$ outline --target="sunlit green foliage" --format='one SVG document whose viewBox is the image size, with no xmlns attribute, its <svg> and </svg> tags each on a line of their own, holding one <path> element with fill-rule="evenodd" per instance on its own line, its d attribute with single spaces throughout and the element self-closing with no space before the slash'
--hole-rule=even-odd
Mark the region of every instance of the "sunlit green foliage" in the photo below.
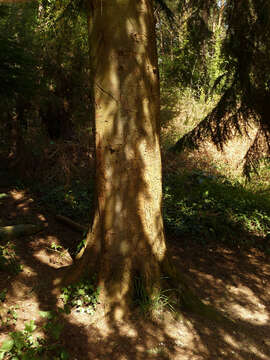
<svg viewBox="0 0 270 360">
<path fill-rule="evenodd" d="M 15 142 L 11 132 L 17 133 L 17 144 L 22 139 L 24 143 L 31 142 L 39 142 L 39 134 L 45 130 L 51 139 L 70 138 L 77 134 L 86 123 L 90 128 L 91 98 L 91 83 L 89 79 L 89 64 L 87 36 L 87 21 L 84 13 L 77 14 L 76 18 L 71 16 L 67 18 L 59 17 L 62 10 L 59 2 L 57 12 L 55 8 L 55 2 L 34 2 L 0 5 L 0 75 L 1 87 L 0 91 L 1 127 L 3 142 L 8 143 Z"/>
<path fill-rule="evenodd" d="M 66 308 L 75 308 L 77 312 L 84 313 L 91 315 L 95 312 L 97 305 L 99 302 L 99 298 L 100 290 L 95 284 L 95 279 L 90 279 L 86 277 L 86 278 L 75 284 L 73 284 L 63 288 L 61 297 L 63 301 Z"/>
<path fill-rule="evenodd" d="M 172 234 L 179 236 L 183 236 L 187 240 L 192 239 L 198 242 L 203 243 L 215 241 L 218 243 L 233 244 L 239 246 L 256 246 L 267 249 L 268 244 L 265 240 L 269 238 L 270 232 L 270 193 L 261 193 L 257 186 L 257 191 L 250 191 L 247 187 L 236 180 L 229 180 L 222 176 L 213 175 L 199 170 L 195 170 L 192 172 L 179 174 L 169 175 L 165 178 L 164 189 L 164 217 L 167 230 Z"/>
<path fill-rule="evenodd" d="M 133 300 L 136 306 L 138 306 L 143 314 L 146 316 L 158 315 L 164 311 L 169 310 L 174 313 L 175 307 L 177 303 L 177 299 L 173 296 L 174 292 L 171 289 L 161 290 L 152 297 L 149 296 L 144 285 L 144 279 L 140 277 L 135 276 L 133 280 L 133 285 L 134 289 L 133 294 Z"/>
<path fill-rule="evenodd" d="M 182 2 L 181 12 L 187 9 L 194 11 L 188 15 L 187 22 L 193 24 L 198 31 L 201 23 L 211 30 L 211 36 L 204 36 L 204 31 L 199 31 L 199 36 L 203 36 L 203 41 L 198 41 L 195 47 L 201 51 L 201 58 L 197 58 L 199 62 L 207 65 L 210 70 L 211 77 L 207 79 L 209 90 L 219 92 L 221 96 L 218 102 L 204 119 L 188 134 L 175 145 L 174 150 L 181 151 L 184 146 L 194 147 L 209 138 L 220 150 L 225 143 L 234 137 L 236 133 L 241 134 L 249 132 L 249 126 L 255 123 L 258 128 L 256 136 L 245 157 L 244 171 L 246 175 L 259 164 L 259 160 L 268 155 L 270 151 L 269 94 L 269 73 L 270 55 L 269 51 L 270 9 L 268 2 L 253 0 L 242 2 L 237 2 L 233 0 L 219 2 L 204 0 L 197 1 L 189 0 Z M 210 44 L 214 50 L 209 57 L 205 56 Z M 187 38 L 193 34 L 189 29 Z M 217 18 L 215 23 L 210 23 L 213 18 Z M 200 77 L 204 79 L 204 71 Z"/>
<path fill-rule="evenodd" d="M 0 245 L 0 271 L 4 271 L 13 275 L 17 275 L 18 273 L 22 271 L 23 267 L 19 262 L 15 251 L 15 245 L 9 242 L 3 245 Z"/>
<path fill-rule="evenodd" d="M 14 331 L 9 334 L 9 338 L 5 340 L 0 348 L 0 359 L 42 360 L 53 359 L 65 360 L 69 359 L 69 356 L 65 349 L 61 345 L 59 339 L 63 326 L 59 321 L 59 318 L 51 312 L 50 313 L 54 315 L 48 317 L 46 313 L 41 311 L 41 316 L 49 318 L 43 328 L 47 334 L 47 338 L 34 335 L 36 330 L 38 330 L 34 320 L 31 320 L 24 325 L 24 330 L 20 331 Z"/>
<path fill-rule="evenodd" d="M 221 67 L 224 60 L 221 55 L 221 40 L 224 38 L 225 32 L 220 23 L 220 13 L 214 1 L 212 4 L 213 8 L 206 9 L 203 2 L 195 5 L 191 2 L 181 3 L 177 1 L 171 0 L 167 2 L 174 14 L 173 23 L 168 21 L 162 13 L 157 12 L 157 34 L 158 38 L 161 79 L 167 84 L 176 85 L 183 90 L 188 87 L 195 91 L 198 98 L 202 92 L 209 93 L 212 85 L 218 76 L 221 75 Z"/>
</svg>

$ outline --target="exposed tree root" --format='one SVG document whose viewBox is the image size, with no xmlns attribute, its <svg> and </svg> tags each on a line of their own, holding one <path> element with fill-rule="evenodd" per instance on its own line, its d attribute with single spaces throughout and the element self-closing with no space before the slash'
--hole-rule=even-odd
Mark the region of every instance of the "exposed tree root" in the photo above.
<svg viewBox="0 0 270 360">
<path fill-rule="evenodd" d="M 85 233 L 88 229 L 87 227 L 83 226 L 80 224 L 72 220 L 65 216 L 61 215 L 56 215 L 56 220 L 67 225 L 74 230 L 79 232 L 81 233 Z"/>
<path fill-rule="evenodd" d="M 139 276 L 142 280 L 142 285 L 150 299 L 154 299 L 158 292 L 162 292 L 164 286 L 168 288 L 172 289 L 172 294 L 177 298 L 180 309 L 216 322 L 223 323 L 229 323 L 233 322 L 212 306 L 203 303 L 195 293 L 191 290 L 189 285 L 190 281 L 185 277 L 171 264 L 169 259 L 166 259 L 161 265 L 162 272 L 157 271 L 160 275 L 157 280 L 149 270 L 151 270 L 147 267 L 139 272 L 133 273 L 128 276 L 130 280 L 132 276 Z M 128 282 L 129 289 L 122 298 L 118 297 L 122 290 L 122 284 L 118 284 L 116 288 L 113 284 L 109 284 L 110 290 L 108 287 L 108 283 L 106 283 L 106 291 L 102 292 L 101 299 L 102 309 L 101 311 L 102 315 L 112 313 L 115 319 L 123 318 L 125 312 L 132 307 L 132 298 L 134 295 L 134 288 L 130 281 Z M 74 264 L 70 267 L 64 268 L 58 275 L 55 285 L 58 289 L 71 283 L 78 281 L 89 267 L 89 263 L 91 256 L 87 255 L 76 260 Z M 160 280 L 161 275 L 166 276 L 166 284 L 162 284 Z"/>
</svg>

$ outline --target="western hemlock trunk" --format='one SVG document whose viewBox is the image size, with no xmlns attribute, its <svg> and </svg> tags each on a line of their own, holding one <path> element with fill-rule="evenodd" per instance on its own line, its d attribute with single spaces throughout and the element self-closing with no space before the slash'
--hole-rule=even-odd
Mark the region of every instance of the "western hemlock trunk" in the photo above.
<svg viewBox="0 0 270 360">
<path fill-rule="evenodd" d="M 162 194 L 161 163 L 159 135 L 159 84 L 156 45 L 155 40 L 155 26 L 151 0 L 132 1 L 134 0 L 108 1 L 91 1 L 91 14 L 89 24 L 89 41 L 94 78 L 96 162 L 96 188 L 97 204 L 92 227 L 88 235 L 85 253 L 80 253 L 69 280 L 77 279 L 86 268 L 97 273 L 103 296 L 106 301 L 122 308 L 129 302 L 132 291 L 132 283 L 135 275 L 139 274 L 144 280 L 144 285 L 151 297 L 159 288 L 160 274 L 160 265 L 164 259 L 166 250 L 161 210 Z"/>
<path fill-rule="evenodd" d="M 160 130 L 159 119 L 159 84 L 156 45 L 155 40 L 155 25 L 151 0 L 90 0 L 89 5 L 90 10 L 89 25 L 89 41 L 94 87 L 95 117 L 96 185 L 96 206 L 85 246 L 78 255 L 73 266 L 65 279 L 65 283 L 74 282 L 87 273 L 97 275 L 98 284 L 101 289 L 101 301 L 117 318 L 121 317 L 130 304 L 134 289 L 134 280 L 138 275 L 142 279 L 144 288 L 151 299 L 160 291 L 161 274 L 168 275 L 168 281 L 174 287 L 184 306 L 198 314 L 217 319 L 224 319 L 215 310 L 201 302 L 190 290 L 185 279 L 170 262 L 165 242 L 161 207 L 162 199 L 161 159 L 159 135 Z"/>
</svg>

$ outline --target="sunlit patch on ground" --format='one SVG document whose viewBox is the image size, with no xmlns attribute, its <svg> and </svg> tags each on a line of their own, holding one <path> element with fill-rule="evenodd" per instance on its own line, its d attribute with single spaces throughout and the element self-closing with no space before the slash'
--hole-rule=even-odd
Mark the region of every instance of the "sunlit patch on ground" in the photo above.
<svg viewBox="0 0 270 360">
<path fill-rule="evenodd" d="M 68 314 L 61 315 L 61 323 L 63 327 L 62 341 L 73 359 L 83 360 L 132 359 L 211 360 L 215 359 L 234 360 L 266 360 L 270 358 L 270 342 L 269 338 L 270 270 L 269 259 L 261 252 L 255 249 L 240 253 L 236 250 L 219 247 L 211 247 L 207 249 L 197 244 L 186 247 L 181 247 L 181 239 L 178 244 L 169 242 L 177 266 L 189 277 L 191 285 L 204 302 L 212 304 L 234 321 L 231 325 L 213 322 L 185 313 L 177 317 L 166 312 L 154 319 L 143 318 L 138 311 L 133 313 L 124 321 L 116 322 L 108 316 L 96 315 L 90 317 L 86 314 L 73 310 Z M 56 270 L 73 262 L 63 244 L 76 241 L 78 235 L 65 228 L 52 217 L 35 208 L 35 201 L 24 192 L 14 191 L 14 197 L 8 205 L 8 209 L 15 212 L 17 221 L 23 221 L 26 215 L 33 222 L 46 220 L 48 224 L 41 233 L 17 240 L 16 252 L 23 269 L 17 275 L 8 277 L 0 276 L 1 289 L 7 288 L 6 300 L 0 303 L 1 314 L 6 314 L 9 308 L 16 309 L 17 319 L 11 327 L 5 326 L 0 336 L 0 343 L 12 329 L 22 330 L 26 321 L 33 320 L 38 324 L 42 324 L 41 311 L 63 307 L 63 302 L 51 292 L 51 286 Z M 28 205 L 26 212 L 20 207 L 16 206 L 18 201 Z M 2 207 L 0 209 L 5 217 L 7 208 Z"/>
</svg>

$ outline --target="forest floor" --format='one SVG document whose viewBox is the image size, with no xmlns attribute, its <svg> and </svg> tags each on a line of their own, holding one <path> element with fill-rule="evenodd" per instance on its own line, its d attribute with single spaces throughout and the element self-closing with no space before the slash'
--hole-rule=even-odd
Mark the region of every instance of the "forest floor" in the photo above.
<svg viewBox="0 0 270 360">
<path fill-rule="evenodd" d="M 185 245 L 180 237 L 168 240 L 168 245 L 173 255 L 176 264 L 188 277 L 193 288 L 203 301 L 213 305 L 233 321 L 229 324 L 218 323 L 196 316 L 191 313 L 182 313 L 177 316 L 168 311 L 161 311 L 154 319 L 145 317 L 136 311 L 123 321 L 116 322 L 108 317 L 98 318 L 72 310 L 70 314 L 60 313 L 57 321 L 61 324 L 61 334 L 58 341 L 69 354 L 69 359 L 76 360 L 137 360 L 141 359 L 212 360 L 224 359 L 261 360 L 270 358 L 270 267 L 269 256 L 254 248 L 247 250 L 234 249 L 209 243 L 207 247 L 197 244 Z M 44 224 L 44 230 L 34 235 L 20 238 L 14 240 L 17 261 L 22 265 L 17 274 L 10 274 L 0 270 L 0 346 L 7 337 L 9 333 L 24 329 L 25 323 L 34 320 L 37 327 L 36 332 L 41 334 L 44 330 L 41 326 L 45 321 L 42 311 L 52 311 L 63 305 L 60 300 L 52 291 L 52 282 L 58 268 L 71 264 L 72 260 L 66 249 L 78 240 L 79 234 L 56 221 L 54 215 L 45 208 L 41 208 L 31 192 L 5 186 L 0 188 L 0 192 L 8 195 L 0 201 L 0 218 L 3 226 L 25 223 Z M 54 359 L 66 359 L 64 354 Z M 57 323 L 52 323 L 57 330 Z"/>
</svg>

